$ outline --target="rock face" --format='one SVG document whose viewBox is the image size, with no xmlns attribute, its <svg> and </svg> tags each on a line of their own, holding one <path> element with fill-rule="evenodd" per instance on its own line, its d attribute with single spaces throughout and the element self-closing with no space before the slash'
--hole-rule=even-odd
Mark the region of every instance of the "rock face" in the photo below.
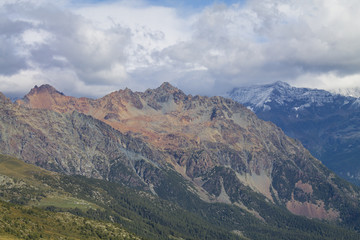
<svg viewBox="0 0 360 240">
<path fill-rule="evenodd" d="M 60 114 L 49 110 L 31 109 L 20 107 L 11 103 L 0 104 L 0 152 L 17 156 L 23 159 L 27 162 L 35 164 L 49 170 L 76 175 L 83 175 L 88 177 L 104 179 L 112 181 L 122 181 L 133 187 L 146 187 L 147 184 L 141 179 L 136 172 L 136 165 L 143 161 L 150 161 L 154 160 L 161 161 L 162 157 L 156 156 L 161 154 L 152 150 L 142 141 L 120 133 L 106 124 L 91 117 L 77 112 L 73 112 L 69 114 Z M 150 163 L 154 165 L 159 163 Z"/>
<path fill-rule="evenodd" d="M 258 86 L 239 88 L 232 90 L 229 94 L 230 98 L 243 104 L 254 111 L 259 118 L 273 122 L 283 130 L 288 135 L 294 138 L 299 139 L 310 152 L 324 163 L 328 167 L 344 178 L 359 185 L 360 179 L 360 99 L 351 97 L 347 97 L 322 90 L 292 87 L 286 83 L 278 82 L 273 84 Z"/>
<path fill-rule="evenodd" d="M 78 174 L 138 185 L 144 184 L 162 197 L 180 197 L 181 192 L 172 178 L 174 173 L 186 185 L 186 189 L 196 194 L 206 202 L 222 202 L 239 206 L 261 218 L 265 216 L 264 204 L 270 203 L 286 207 L 294 213 L 313 218 L 329 219 L 346 221 L 351 218 L 359 219 L 359 192 L 347 183 L 343 182 L 327 169 L 298 142 L 288 137 L 274 124 L 258 119 L 255 114 L 242 105 L 231 100 L 220 97 L 205 97 L 188 95 L 166 82 L 156 89 L 150 89 L 143 92 L 133 92 L 128 89 L 117 91 L 96 100 L 81 98 L 68 97 L 48 86 L 32 90 L 19 104 L 2 104 L 1 112 L 2 133 L 2 151 L 6 153 L 14 153 L 26 160 L 49 169 L 53 169 L 71 174 Z M 50 140 L 50 135 L 55 145 L 48 149 Z M 343 211 L 344 206 L 353 212 Z M 38 140 L 30 141 L 30 136 Z M 122 169 L 125 173 L 119 174 Z"/>
</svg>

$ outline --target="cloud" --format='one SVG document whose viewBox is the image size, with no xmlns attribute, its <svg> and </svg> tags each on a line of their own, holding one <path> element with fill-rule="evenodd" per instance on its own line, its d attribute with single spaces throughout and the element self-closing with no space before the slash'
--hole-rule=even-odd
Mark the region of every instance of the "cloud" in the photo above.
<svg viewBox="0 0 360 240">
<path fill-rule="evenodd" d="M 17 45 L 21 45 L 21 39 L 18 38 L 18 35 L 22 34 L 30 25 L 29 23 L 19 20 L 17 21 L 11 21 L 4 16 L 0 10 L 0 51 L 1 55 L 0 62 L 0 72 L 4 75 L 9 75 L 16 74 L 20 70 L 26 68 L 27 66 L 26 60 L 20 51 L 13 51 L 17 49 Z"/>
<path fill-rule="evenodd" d="M 189 41 L 171 46 L 160 53 L 161 59 L 169 59 L 169 63 L 175 69 L 189 70 L 195 66 L 206 69 L 208 77 L 213 79 L 213 89 L 207 93 L 216 94 L 233 86 L 256 83 L 265 83 L 281 80 L 295 83 L 312 76 L 313 82 L 306 81 L 307 85 L 328 88 L 335 87 L 335 78 L 340 82 L 344 82 L 345 76 L 358 76 L 360 64 L 359 60 L 360 44 L 360 32 L 354 30 L 360 27 L 356 18 L 360 5 L 359 1 L 318 1 L 249 1 L 246 6 L 234 5 L 230 6 L 222 5 L 215 5 L 204 10 L 199 16 L 194 26 L 194 33 Z M 194 81 L 202 82 L 207 80 L 200 78 Z M 358 86 L 359 81 L 353 81 L 354 86 Z M 199 72 L 195 68 L 194 73 Z M 333 76 L 328 78 L 323 76 Z"/>
<path fill-rule="evenodd" d="M 62 2 L 57 5 L 48 1 L 44 1 L 36 3 L 32 1 L 8 1 L 1 6 L 2 17 L 0 24 L 0 42 L 3 49 L 0 61 L 0 90 L 6 92 L 12 92 L 9 87 L 9 81 L 18 82 L 17 86 L 28 86 L 27 82 L 50 83 L 58 88 L 62 87 L 71 90 L 67 94 L 94 96 L 104 93 L 98 89 L 114 90 L 121 88 L 141 85 L 138 79 L 133 79 L 128 75 L 132 70 L 150 66 L 153 61 L 151 56 L 152 52 L 173 44 L 180 38 L 186 36 L 177 28 L 182 28 L 181 20 L 175 16 L 175 10 L 170 8 L 150 6 L 142 2 L 129 1 L 117 3 L 73 6 L 70 2 Z M 38 73 L 29 75 L 29 80 L 18 77 L 30 71 Z M 19 92 L 25 92 L 24 87 Z M 72 79 L 69 82 L 66 78 Z"/>
<path fill-rule="evenodd" d="M 300 86 L 324 88 L 331 88 L 359 86 L 360 66 L 360 23 L 357 19 L 360 8 L 360 2 L 356 0 L 341 1 L 337 0 L 267 0 L 263 1 L 249 0 L 240 4 L 213 4 L 201 9 L 196 8 L 184 15 L 184 10 L 168 6 L 152 5 L 150 1 L 111 1 L 75 4 L 67 0 L 57 1 L 7 0 L 0 4 L 0 91 L 16 94 L 28 92 L 30 85 L 49 83 L 69 95 L 99 97 L 111 91 L 126 87 L 138 90 L 156 87 L 164 81 L 168 81 L 181 88 L 187 93 L 212 95 L 224 93 L 233 87 L 244 85 L 266 83 L 281 80 Z"/>
<path fill-rule="evenodd" d="M 30 2 L 24 2 L 20 4 L 16 2 L 4 5 L 1 9 L 4 14 L 0 26 L 1 30 L 0 39 L 1 46 L 0 71 L 0 86 L 7 92 L 8 81 L 20 81 L 26 85 L 24 82 L 34 82 L 36 77 L 38 82 L 43 83 L 54 82 L 56 87 L 63 86 L 63 82 L 67 82 L 72 85 L 81 85 L 94 87 L 87 95 L 95 95 L 96 87 L 112 85 L 127 77 L 125 66 L 128 57 L 125 49 L 130 45 L 131 32 L 128 28 L 113 24 L 105 29 L 98 28 L 92 21 L 59 6 L 48 3 L 36 5 Z M 29 81 L 18 77 L 29 71 L 38 73 L 29 75 Z M 67 88 L 73 90 L 69 93 L 85 93 L 77 87 L 73 88 L 68 86 Z M 54 77 L 54 71 L 62 77 Z M 65 80 L 70 76 L 71 81 Z"/>
</svg>

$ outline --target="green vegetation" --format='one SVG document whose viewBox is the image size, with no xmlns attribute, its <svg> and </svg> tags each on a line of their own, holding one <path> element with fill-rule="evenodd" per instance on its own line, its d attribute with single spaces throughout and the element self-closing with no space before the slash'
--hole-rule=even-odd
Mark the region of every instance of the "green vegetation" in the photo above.
<svg viewBox="0 0 360 240">
<path fill-rule="evenodd" d="M 99 208 L 98 206 L 92 203 L 90 203 L 84 200 L 76 198 L 63 196 L 54 195 L 52 196 L 47 196 L 46 198 L 42 198 L 38 203 L 34 203 L 33 206 L 40 207 L 48 207 L 52 206 L 57 207 L 63 209 L 70 209 L 77 208 L 85 211 L 89 209 L 95 209 Z"/>
<path fill-rule="evenodd" d="M 32 207 L 22 206 L 6 203 L 0 200 L 0 239 L 141 239 L 132 234 L 131 234 L 118 225 L 111 223 L 91 220 L 76 216 L 69 213 L 55 213 Z"/>
<path fill-rule="evenodd" d="M 78 215 L 98 220 L 112 220 L 119 223 L 131 232 L 148 239 L 167 239 L 172 238 L 195 239 L 238 239 L 236 236 L 228 231 L 208 222 L 200 216 L 189 211 L 185 210 L 178 205 L 159 198 L 149 193 L 141 191 L 136 191 L 118 184 L 100 180 L 86 178 L 78 176 L 74 177 L 68 176 L 62 176 L 60 182 L 52 182 L 54 187 L 62 186 L 67 191 L 72 192 L 79 198 L 96 201 L 97 204 L 106 210 L 95 210 L 91 209 L 85 212 L 78 209 L 75 209 L 71 212 Z M 203 201 L 197 200 L 200 204 Z"/>
<path fill-rule="evenodd" d="M 29 164 L 26 164 L 20 160 L 4 155 L 0 155 L 0 197 L 4 200 L 18 204 L 25 204 L 40 207 L 54 206 L 60 208 L 78 208 L 84 210 L 91 208 L 100 208 L 97 205 L 86 201 L 82 199 L 75 198 L 70 194 L 62 189 L 61 187 L 55 188 L 50 187 L 46 182 L 42 182 L 37 179 L 36 176 L 43 176 L 56 181 L 60 177 L 54 173 Z"/>
<path fill-rule="evenodd" d="M 296 239 L 317 239 L 321 240 L 340 239 L 360 239 L 360 235 L 354 231 L 324 222 L 311 220 L 290 214 L 285 208 L 279 207 L 265 201 L 262 196 L 252 196 L 253 201 L 251 205 L 254 211 L 261 212 L 261 216 L 256 217 L 238 206 L 216 203 L 205 203 L 189 190 L 189 184 L 174 171 L 169 171 L 161 176 L 159 184 L 155 187 L 158 197 L 149 192 L 131 189 L 116 183 L 77 176 L 69 176 L 52 173 L 24 163 L 19 160 L 5 156 L 0 156 L 0 174 L 3 178 L 0 185 L 0 191 L 2 198 L 10 202 L 14 200 L 31 206 L 22 206 L 1 202 L 0 217 L 1 226 L 0 233 L 20 238 L 58 238 L 60 233 L 63 238 L 74 239 L 78 238 L 85 239 L 97 238 L 108 239 L 118 239 L 120 233 L 122 237 L 135 238 L 130 232 L 146 239 Z M 250 194 L 255 194 L 234 181 L 234 175 L 225 168 L 220 168 L 212 173 L 222 177 L 225 181 L 235 183 L 228 185 L 232 193 L 231 198 L 245 198 Z M 25 189 L 32 196 L 38 196 L 30 199 L 25 195 L 23 200 L 19 193 Z M 16 186 L 20 192 L 4 191 Z M 36 236 L 29 236 L 30 232 L 37 232 Z M 13 167 L 22 171 L 11 171 Z M 19 233 L 19 226 L 24 230 Z M 32 206 L 44 208 L 40 209 Z"/>
<path fill-rule="evenodd" d="M 92 199 L 97 202 L 108 202 L 101 205 L 105 210 L 74 211 L 73 213 L 95 219 L 109 219 L 110 215 L 115 221 L 121 223 L 126 229 L 139 235 L 151 239 L 167 239 L 174 237 L 189 239 L 241 239 L 242 237 L 231 234 L 230 232 L 239 231 L 246 237 L 252 239 L 360 239 L 360 235 L 355 232 L 324 222 L 312 220 L 302 217 L 292 215 L 285 209 L 266 202 L 259 195 L 257 201 L 253 203 L 263 213 L 264 222 L 238 207 L 225 204 L 212 204 L 204 202 L 185 189 L 187 183 L 174 172 L 169 172 L 168 179 L 164 178 L 163 182 L 156 189 L 160 196 L 172 201 L 163 200 L 147 192 L 138 191 L 110 182 L 82 177 L 63 176 L 60 183 L 53 183 L 62 185 L 66 191 L 72 192 L 76 189 L 77 198 Z M 85 191 L 78 191 L 81 185 Z M 171 189 L 177 189 L 177 191 L 168 191 Z"/>
</svg>

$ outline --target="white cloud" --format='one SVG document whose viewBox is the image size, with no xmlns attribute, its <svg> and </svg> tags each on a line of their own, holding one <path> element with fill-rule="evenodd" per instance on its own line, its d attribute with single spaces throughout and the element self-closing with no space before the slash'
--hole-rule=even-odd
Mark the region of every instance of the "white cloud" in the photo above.
<svg viewBox="0 0 360 240">
<path fill-rule="evenodd" d="M 103 29 L 96 26 L 92 21 L 85 18 L 59 6 L 46 3 L 38 5 L 34 5 L 28 1 L 22 4 L 14 3 L 2 6 L 1 12 L 5 12 L 7 17 L 2 20 L 1 28 L 6 29 L 11 25 L 15 26 L 12 31 L 1 31 L 6 33 L 0 34 L 3 50 L 8 55 L 6 59 L 4 53 L 0 61 L 0 74 L 9 76 L 6 81 L 2 78 L 0 85 L 2 91 L 6 91 L 6 86 L 10 80 L 25 84 L 34 80 L 26 80 L 17 74 L 21 71 L 21 76 L 27 72 L 37 72 L 38 82 L 55 82 L 51 79 L 59 79 L 51 74 L 55 73 L 64 74 L 61 78 L 70 78 L 72 81 L 60 80 L 53 85 L 63 86 L 62 82 L 67 82 L 72 85 L 88 85 L 94 87 L 87 95 L 94 95 L 95 87 L 115 85 L 127 77 L 125 65 L 128 58 L 126 49 L 131 42 L 131 31 L 127 28 L 116 25 Z M 71 90 L 69 94 L 85 93 L 78 88 L 66 87 Z M 34 79 L 33 75 L 28 77 Z"/>
<path fill-rule="evenodd" d="M 77 9 L 75 12 L 87 18 L 91 18 L 100 27 L 107 28 L 115 24 L 119 24 L 131 28 L 136 36 L 140 38 L 134 40 L 145 40 L 148 34 L 154 34 L 153 38 L 154 42 L 150 43 L 156 45 L 158 40 L 162 43 L 157 47 L 162 48 L 173 44 L 180 40 L 184 39 L 188 33 L 188 19 L 181 19 L 177 14 L 176 10 L 168 7 L 154 6 L 148 5 L 141 1 L 131 0 L 133 1 L 125 1 L 115 2 L 108 4 L 91 5 Z"/>
<path fill-rule="evenodd" d="M 348 85 L 359 86 L 359 81 L 346 81 L 348 75 L 353 79 L 357 79 L 360 65 L 360 32 L 355 30 L 360 27 L 360 22 L 356 21 L 360 7 L 360 1 L 327 1 L 323 0 L 305 1 L 282 1 L 249 1 L 245 7 L 237 5 L 230 6 L 220 5 L 213 6 L 205 10 L 199 17 L 197 22 L 194 26 L 194 33 L 191 40 L 171 46 L 162 52 L 161 59 L 168 59 L 168 65 L 172 65 L 174 69 L 186 69 L 185 63 L 190 63 L 205 67 L 210 78 L 214 79 L 214 88 L 207 93 L 217 94 L 229 87 L 245 84 L 273 82 L 278 80 L 298 82 L 302 79 L 310 85 L 316 85 L 323 88 L 330 88 L 330 85 Z M 194 81 L 206 83 L 207 80 L 200 78 Z M 312 81 L 305 81 L 310 76 L 312 77 Z M 325 81 L 327 75 L 329 80 Z M 181 76 L 178 81 L 182 81 Z"/>
<path fill-rule="evenodd" d="M 0 75 L 0 82 L 1 92 L 3 92 L 7 94 L 12 97 L 16 96 L 19 97 L 23 94 L 29 91 L 35 85 L 40 83 L 36 80 L 38 76 L 38 71 L 34 70 L 21 70 L 15 74 L 8 76 L 4 75 Z"/>
<path fill-rule="evenodd" d="M 330 91 L 336 89 L 345 89 L 359 87 L 360 85 L 360 73 L 345 75 L 340 75 L 335 72 L 326 72 L 328 73 L 316 74 L 304 74 L 293 80 L 291 82 L 294 86 L 301 87 L 306 87 L 322 89 L 328 90 Z"/>
</svg>

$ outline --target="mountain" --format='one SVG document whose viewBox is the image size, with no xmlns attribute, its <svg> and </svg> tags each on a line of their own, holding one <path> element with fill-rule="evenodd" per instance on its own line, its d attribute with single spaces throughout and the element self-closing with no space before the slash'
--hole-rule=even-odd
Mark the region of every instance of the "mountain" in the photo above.
<svg viewBox="0 0 360 240">
<path fill-rule="evenodd" d="M 254 111 L 258 117 L 264 120 L 273 122 L 278 126 L 289 136 L 300 140 L 304 145 L 313 155 L 319 159 L 328 167 L 344 178 L 360 185 L 360 99 L 331 93 L 323 90 L 291 87 L 288 83 L 276 82 L 276 83 L 267 85 L 237 88 L 233 89 L 228 95 L 232 99 L 243 104 Z"/>
<path fill-rule="evenodd" d="M 290 212 L 310 218 L 324 219 L 347 227 L 358 229 L 360 219 L 359 198 L 359 189 L 340 179 L 317 160 L 297 141 L 288 137 L 276 125 L 261 120 L 243 105 L 222 97 L 207 97 L 187 95 L 167 82 L 156 89 L 149 89 L 144 92 L 133 92 L 129 89 L 116 91 L 99 99 L 77 98 L 66 96 L 49 85 L 35 87 L 16 105 L 2 96 L 0 106 L 0 152 L 17 156 L 25 161 L 57 172 L 106 180 L 151 193 L 161 199 L 175 203 L 187 211 L 196 212 L 202 219 L 235 233 L 241 233 L 252 239 L 264 239 L 268 236 L 277 236 L 284 239 L 308 239 L 319 235 L 318 229 L 330 229 L 328 225 L 318 225 L 313 221 L 294 216 Z M 308 228 L 311 224 L 320 228 Z"/>
<path fill-rule="evenodd" d="M 2 153 L 14 155 L 26 161 L 37 165 L 49 170 L 60 172 L 67 174 L 79 175 L 112 181 L 126 181 L 130 186 L 142 188 L 148 185 L 139 177 L 134 168 L 148 163 L 156 169 L 160 161 L 164 159 L 159 152 L 151 150 L 146 143 L 116 131 L 105 123 L 96 120 L 89 116 L 76 112 L 69 114 L 59 114 L 55 112 L 47 110 L 35 110 L 23 108 L 11 103 L 1 105 L 0 128 L 1 132 L 0 149 Z"/>
</svg>

